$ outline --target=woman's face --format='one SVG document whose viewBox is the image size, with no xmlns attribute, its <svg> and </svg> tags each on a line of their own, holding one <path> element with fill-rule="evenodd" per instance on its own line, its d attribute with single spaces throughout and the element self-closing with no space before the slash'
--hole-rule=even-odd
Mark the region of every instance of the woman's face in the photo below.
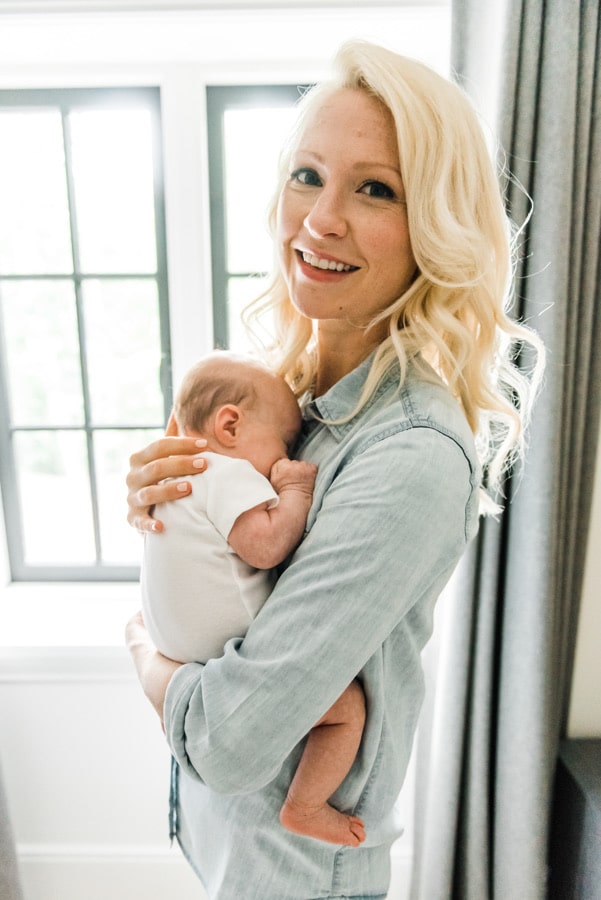
<svg viewBox="0 0 601 900">
<path fill-rule="evenodd" d="M 393 121 L 387 107 L 361 90 L 341 89 L 322 102 L 309 118 L 292 155 L 289 174 L 279 199 L 277 221 L 277 243 L 283 272 L 293 304 L 303 314 L 313 319 L 344 321 L 359 329 L 400 296 L 411 284 L 416 268 L 409 237 L 406 206 Z"/>
</svg>

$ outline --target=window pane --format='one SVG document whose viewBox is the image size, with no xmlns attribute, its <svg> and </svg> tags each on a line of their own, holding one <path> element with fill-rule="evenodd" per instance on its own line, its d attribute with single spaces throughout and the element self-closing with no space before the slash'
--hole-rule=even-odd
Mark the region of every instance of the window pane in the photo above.
<svg viewBox="0 0 601 900">
<path fill-rule="evenodd" d="M 83 406 L 75 300 L 72 282 L 59 281 L 4 282 L 0 288 L 0 299 L 4 322 L 9 383 L 8 387 L 13 425 L 83 425 Z"/>
<path fill-rule="evenodd" d="M 226 191 L 227 265 L 229 273 L 269 272 L 272 262 L 272 243 L 266 229 L 266 210 L 276 184 L 277 162 L 283 141 L 294 119 L 295 107 L 272 107 L 274 108 L 226 109 L 224 115 L 225 177 Z"/>
<path fill-rule="evenodd" d="M 130 108 L 115 110 L 92 110 L 71 112 L 69 117 L 76 205 L 80 266 L 83 272 L 101 273 L 152 272 L 156 271 L 156 262 L 151 114 L 148 110 Z"/>
<path fill-rule="evenodd" d="M 33 110 L 0 111 L 0 274 L 65 274 L 72 271 L 72 262 L 61 116 L 58 110 Z"/>
<path fill-rule="evenodd" d="M 16 457 L 19 463 L 19 487 L 23 520 L 25 563 L 31 565 L 42 564 L 65 565 L 94 563 L 95 558 L 89 478 L 88 478 L 85 436 L 83 432 L 58 431 L 54 432 L 22 432 L 14 435 Z"/>
<path fill-rule="evenodd" d="M 11 448 L 1 468 L 5 498 L 11 572 L 18 579 L 131 577 L 139 557 L 140 537 L 125 523 L 124 480 L 129 454 L 162 432 L 170 357 L 167 308 L 162 175 L 155 151 L 160 122 L 158 89 L 74 90 L 0 91 L 0 394 L 6 397 L 6 409 L 0 412 L 0 442 Z"/>
<path fill-rule="evenodd" d="M 162 436 L 163 430 L 112 431 L 95 432 L 94 440 L 99 508 L 102 555 L 103 562 L 136 565 L 141 561 L 142 541 L 139 534 L 128 525 L 126 518 L 127 512 L 125 498 L 125 477 L 129 466 L 128 462 L 131 454 L 156 439 Z"/>
<path fill-rule="evenodd" d="M 241 316 L 242 312 L 248 304 L 259 296 L 266 287 L 268 279 L 253 276 L 244 278 L 230 278 L 228 282 L 228 312 L 229 344 L 230 348 L 238 352 L 248 352 L 253 349 L 253 345 L 247 334 Z M 264 335 L 265 339 L 270 340 L 270 335 Z"/>
<path fill-rule="evenodd" d="M 86 281 L 83 286 L 83 299 L 92 423 L 107 425 L 163 424 L 164 418 L 159 378 L 160 364 L 159 310 L 156 285 L 153 280 L 131 280 L 118 281 Z"/>
</svg>

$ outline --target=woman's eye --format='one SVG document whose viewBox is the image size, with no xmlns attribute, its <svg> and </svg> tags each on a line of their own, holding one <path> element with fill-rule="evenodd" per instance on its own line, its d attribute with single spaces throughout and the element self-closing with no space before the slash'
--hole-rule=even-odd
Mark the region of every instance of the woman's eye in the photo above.
<svg viewBox="0 0 601 900">
<path fill-rule="evenodd" d="M 308 168 L 300 168 L 292 172 L 291 176 L 291 180 L 307 186 L 321 186 L 321 180 L 315 170 Z"/>
<path fill-rule="evenodd" d="M 384 183 L 379 181 L 369 181 L 361 186 L 360 191 L 372 197 L 392 200 L 396 198 L 394 190 Z"/>
</svg>

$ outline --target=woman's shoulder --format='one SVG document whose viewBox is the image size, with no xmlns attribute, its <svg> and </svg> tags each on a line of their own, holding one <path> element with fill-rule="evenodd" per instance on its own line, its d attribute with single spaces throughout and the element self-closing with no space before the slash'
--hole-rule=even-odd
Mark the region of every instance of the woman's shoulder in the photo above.
<svg viewBox="0 0 601 900">
<path fill-rule="evenodd" d="M 410 369 L 399 393 L 399 401 L 410 424 L 414 427 L 430 426 L 453 434 L 469 443 L 473 443 L 473 435 L 464 412 L 458 400 L 444 383 L 434 374 L 430 377 L 418 370 Z"/>
<path fill-rule="evenodd" d="M 424 439 L 436 432 L 458 445 L 467 459 L 473 473 L 478 469 L 478 465 L 474 437 L 460 404 L 445 384 L 427 364 L 410 362 L 401 378 L 400 368 L 396 362 L 384 373 L 366 401 L 360 405 L 360 398 L 369 374 L 371 361 L 367 360 L 360 367 L 348 375 L 324 396 L 315 400 L 305 412 L 306 417 L 314 417 L 321 420 L 333 436 L 338 446 L 338 455 L 349 461 L 381 441 L 396 442 L 405 432 L 414 432 L 414 436 Z M 436 441 L 442 452 L 447 441 Z"/>
<path fill-rule="evenodd" d="M 435 374 L 410 366 L 402 383 L 391 377 L 384 379 L 374 396 L 373 403 L 364 410 L 357 423 L 360 432 L 370 432 L 371 440 L 379 432 L 384 436 L 395 432 L 413 429 L 434 429 L 459 444 L 470 461 L 477 462 L 474 437 L 460 404 L 447 387 Z"/>
</svg>

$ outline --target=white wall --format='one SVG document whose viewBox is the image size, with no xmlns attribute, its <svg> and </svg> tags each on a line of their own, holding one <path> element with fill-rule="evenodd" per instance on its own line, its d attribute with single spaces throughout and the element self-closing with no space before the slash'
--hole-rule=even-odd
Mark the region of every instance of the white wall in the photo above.
<svg viewBox="0 0 601 900">
<path fill-rule="evenodd" d="M 176 850 L 171 850 L 167 838 L 166 802 L 169 774 L 169 754 L 154 713 L 144 701 L 123 650 L 101 648 L 84 648 L 70 652 L 17 651 L 12 658 L 6 654 L 0 661 L 0 707 L 3 724 L 0 751 L 18 846 L 26 900 L 139 900 L 143 898 L 202 898 L 197 880 Z"/>
</svg>

